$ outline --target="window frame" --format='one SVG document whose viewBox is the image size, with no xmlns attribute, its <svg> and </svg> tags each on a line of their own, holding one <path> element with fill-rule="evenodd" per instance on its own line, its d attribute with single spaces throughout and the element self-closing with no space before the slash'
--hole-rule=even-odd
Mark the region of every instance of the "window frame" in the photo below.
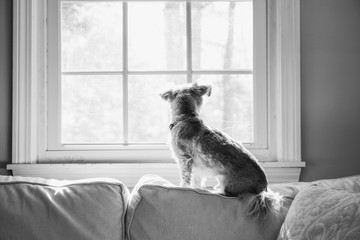
<svg viewBox="0 0 360 240">
<path fill-rule="evenodd" d="M 65 155 L 60 156 L 54 151 L 48 151 L 46 144 L 47 138 L 46 131 L 48 126 L 45 118 L 47 106 L 45 101 L 47 97 L 47 74 L 46 51 L 47 37 L 46 27 L 47 23 L 46 12 L 46 0 L 30 0 L 26 1 L 14 0 L 13 53 L 13 146 L 12 163 L 7 167 L 10 169 L 29 164 L 50 163 L 87 163 L 93 163 L 105 158 L 107 163 L 119 162 L 118 158 L 111 158 L 111 151 L 91 151 L 91 158 L 88 159 L 72 150 L 66 151 Z M 267 166 L 298 168 L 305 167 L 305 162 L 301 162 L 300 109 L 300 2 L 296 0 L 267 0 L 267 35 L 266 39 L 267 51 L 267 78 L 268 130 L 268 145 L 266 149 L 258 149 L 252 150 L 261 162 L 266 162 Z M 149 149 L 141 150 L 141 155 L 147 156 L 147 162 L 171 162 L 169 150 Z M 137 154 L 140 150 L 136 149 L 132 154 L 129 150 L 122 162 L 145 162 Z M 161 153 L 161 157 L 153 152 Z"/>
<path fill-rule="evenodd" d="M 267 100 L 266 96 L 267 92 L 266 63 L 266 14 L 266 0 L 254 0 L 254 9 L 254 30 L 254 69 L 209 70 L 193 70 L 191 65 L 192 61 L 192 39 L 191 2 L 186 2 L 186 70 L 141 71 L 139 70 L 133 71 L 128 69 L 128 40 L 126 36 L 128 32 L 127 20 L 128 14 L 128 1 L 123 2 L 123 61 L 122 71 L 115 71 L 118 76 L 122 75 L 123 83 L 124 108 L 123 113 L 124 136 L 125 140 L 123 144 L 64 144 L 60 143 L 60 131 L 61 119 L 60 114 L 61 94 L 60 83 L 61 75 L 86 75 L 94 73 L 104 75 L 116 73 L 115 72 L 103 71 L 83 71 L 79 72 L 75 71 L 63 71 L 60 66 L 61 56 L 61 38 L 60 34 L 61 22 L 60 18 L 61 14 L 61 0 L 52 1 L 48 1 L 48 20 L 47 22 L 49 31 L 48 50 L 48 89 L 49 93 L 48 110 L 48 149 L 54 157 L 61 157 L 65 155 L 63 151 L 77 151 L 76 155 L 80 155 L 87 160 L 96 160 L 93 155 L 94 151 L 103 151 L 112 150 L 111 154 L 105 153 L 106 159 L 128 160 L 128 154 L 136 156 L 138 152 L 151 149 L 155 159 L 166 160 L 170 158 L 169 146 L 162 144 L 127 144 L 129 127 L 128 118 L 128 100 L 127 96 L 128 77 L 132 75 L 166 75 L 181 74 L 186 76 L 188 84 L 192 82 L 192 76 L 196 74 L 212 75 L 219 74 L 239 75 L 252 74 L 254 81 L 254 111 L 254 142 L 243 144 L 249 149 L 255 151 L 267 149 L 268 145 L 267 132 Z M 140 159 L 145 154 L 139 154 L 138 160 L 148 161 L 148 159 Z M 91 156 L 86 152 L 91 150 Z M 82 0 L 77 0 L 77 2 L 82 2 Z M 46 153 L 46 159 L 49 154 Z"/>
</svg>

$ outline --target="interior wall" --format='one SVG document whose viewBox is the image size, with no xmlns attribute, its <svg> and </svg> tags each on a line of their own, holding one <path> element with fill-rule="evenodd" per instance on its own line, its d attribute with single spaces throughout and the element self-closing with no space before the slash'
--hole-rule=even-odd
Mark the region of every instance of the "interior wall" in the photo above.
<svg viewBox="0 0 360 240">
<path fill-rule="evenodd" d="M 9 173 L 5 170 L 6 163 L 10 163 L 11 157 L 11 141 L 12 102 L 12 21 L 12 0 L 1 0 L 0 3 L 0 175 Z"/>
<path fill-rule="evenodd" d="M 301 0 L 301 70 L 302 124 L 302 158 L 306 163 L 306 168 L 302 171 L 301 180 L 306 181 L 325 178 L 341 177 L 360 173 L 360 158 L 359 154 L 360 146 L 360 1 L 356 0 Z"/>
</svg>

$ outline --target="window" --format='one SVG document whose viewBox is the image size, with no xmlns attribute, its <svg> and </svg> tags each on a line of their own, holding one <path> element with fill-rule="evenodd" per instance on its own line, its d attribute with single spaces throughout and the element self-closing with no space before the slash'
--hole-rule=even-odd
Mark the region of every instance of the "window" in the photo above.
<svg viewBox="0 0 360 240">
<path fill-rule="evenodd" d="M 220 2 L 206 1 L 148 1 L 59 1 L 48 1 L 49 54 L 48 59 L 49 68 L 48 121 L 48 150 L 62 154 L 67 150 L 82 151 L 86 156 L 86 150 L 120 150 L 113 153 L 114 158 L 126 160 L 130 151 L 142 161 L 144 156 L 141 150 L 150 150 L 160 159 L 169 158 L 167 142 L 169 131 L 169 105 L 159 97 L 159 93 L 179 84 L 196 82 L 213 85 L 213 94 L 203 105 L 202 117 L 207 123 L 224 131 L 251 149 L 267 149 L 266 46 L 266 4 L 265 0 Z"/>
<path fill-rule="evenodd" d="M 268 167 L 301 167 L 300 140 L 299 41 L 299 2 L 295 0 L 181 1 L 92 1 L 30 0 L 25 2 L 14 0 L 14 65 L 13 166 L 24 163 L 60 163 L 172 162 L 169 147 L 165 144 L 169 121 L 167 104 L 158 97 L 158 93 L 174 84 L 190 82 L 212 83 L 213 94 L 204 104 L 202 115 L 208 123 L 222 129 L 245 144 Z"/>
<path fill-rule="evenodd" d="M 49 122 L 50 126 L 49 137 L 53 149 L 61 149 L 62 145 L 72 146 L 88 144 L 90 148 L 99 148 L 99 144 L 109 144 L 121 146 L 134 145 L 163 145 L 167 142 L 169 116 L 168 105 L 159 98 L 159 93 L 179 84 L 195 82 L 213 85 L 213 94 L 203 108 L 203 117 L 210 124 L 221 129 L 251 147 L 262 136 L 254 136 L 255 128 L 261 128 L 254 123 L 254 108 L 259 114 L 266 111 L 266 99 L 262 98 L 254 107 L 254 91 L 260 95 L 266 95 L 265 88 L 254 89 L 254 85 L 266 85 L 266 77 L 259 75 L 258 79 L 254 79 L 253 1 L 225 2 L 170 2 L 160 1 L 152 2 L 94 1 L 90 2 L 74 1 L 49 1 L 50 11 L 60 9 L 59 14 L 49 15 L 49 27 L 52 36 L 59 36 L 50 40 L 49 62 L 51 69 L 49 104 L 57 102 L 49 111 L 54 120 Z M 260 45 L 265 43 L 265 17 L 262 22 L 258 23 L 256 30 L 260 39 L 255 47 L 266 49 Z M 266 66 L 257 61 L 257 72 L 264 72 Z M 258 57 L 262 59 L 267 57 L 263 51 Z M 259 12 L 265 16 L 265 7 Z M 266 123 L 265 117 L 261 122 Z"/>
</svg>

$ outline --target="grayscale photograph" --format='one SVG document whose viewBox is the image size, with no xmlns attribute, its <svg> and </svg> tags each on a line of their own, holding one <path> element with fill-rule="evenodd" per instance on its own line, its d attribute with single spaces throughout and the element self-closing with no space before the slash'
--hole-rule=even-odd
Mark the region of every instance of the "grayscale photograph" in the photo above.
<svg viewBox="0 0 360 240">
<path fill-rule="evenodd" d="M 360 159 L 357 155 L 360 141 L 360 0 L 0 0 L 0 240 L 360 240 Z"/>
</svg>

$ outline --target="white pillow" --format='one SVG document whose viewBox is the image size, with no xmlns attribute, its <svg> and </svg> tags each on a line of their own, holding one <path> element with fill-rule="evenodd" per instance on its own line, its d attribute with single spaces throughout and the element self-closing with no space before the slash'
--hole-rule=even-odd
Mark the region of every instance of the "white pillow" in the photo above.
<svg viewBox="0 0 360 240">
<path fill-rule="evenodd" d="M 296 196 L 289 210 L 277 239 L 280 240 L 321 239 L 328 240 L 332 239 L 337 240 L 351 240 L 360 239 L 360 193 L 355 193 L 317 186 L 310 186 L 300 191 Z"/>
</svg>

